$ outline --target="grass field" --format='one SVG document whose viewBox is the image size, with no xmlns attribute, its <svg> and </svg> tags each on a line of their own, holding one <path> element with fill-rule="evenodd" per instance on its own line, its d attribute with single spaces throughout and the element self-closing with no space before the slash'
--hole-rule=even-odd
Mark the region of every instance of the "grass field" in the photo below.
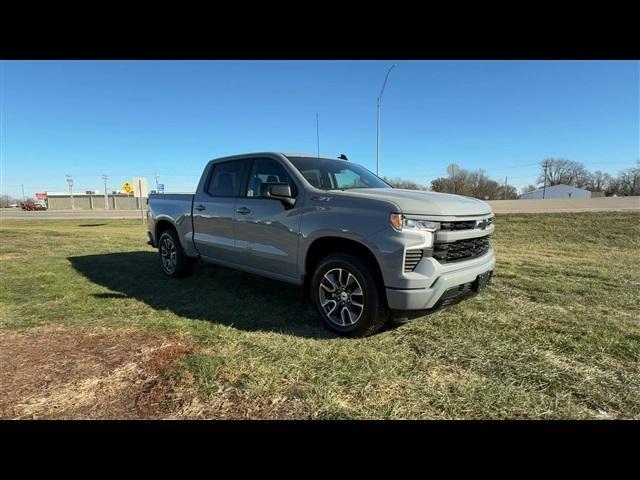
<svg viewBox="0 0 640 480">
<path fill-rule="evenodd" d="M 215 266 L 197 266 L 193 276 L 181 281 L 166 279 L 160 271 L 155 250 L 145 244 L 145 227 L 133 220 L 3 221 L 1 230 L 0 353 L 0 418 L 344 418 L 640 418 L 640 213 L 580 213 L 558 214 L 499 215 L 493 243 L 498 260 L 492 287 L 472 299 L 365 339 L 341 339 L 327 332 L 294 287 Z"/>
</svg>

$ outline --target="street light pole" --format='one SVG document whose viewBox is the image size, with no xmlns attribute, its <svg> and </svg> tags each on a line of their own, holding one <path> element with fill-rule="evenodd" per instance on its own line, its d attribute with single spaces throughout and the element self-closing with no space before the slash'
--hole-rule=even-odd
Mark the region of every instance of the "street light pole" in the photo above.
<svg viewBox="0 0 640 480">
<path fill-rule="evenodd" d="M 379 149 L 380 127 L 380 109 L 383 93 L 390 73 L 393 68 L 398 65 L 394 64 L 388 70 L 379 96 L 377 100 L 377 114 L 376 147 L 376 175 L 379 176 Z"/>
</svg>

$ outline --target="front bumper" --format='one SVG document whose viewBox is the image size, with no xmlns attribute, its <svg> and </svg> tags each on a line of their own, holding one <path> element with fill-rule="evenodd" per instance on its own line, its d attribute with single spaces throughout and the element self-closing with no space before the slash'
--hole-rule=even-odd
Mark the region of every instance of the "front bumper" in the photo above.
<svg viewBox="0 0 640 480">
<path fill-rule="evenodd" d="M 390 309 L 395 310 L 426 310 L 434 308 L 443 295 L 455 287 L 474 282 L 479 275 L 493 270 L 495 266 L 495 258 L 492 249 L 483 256 L 466 262 L 460 262 L 455 269 L 448 269 L 439 273 L 428 287 L 406 289 L 386 288 L 387 301 Z"/>
</svg>

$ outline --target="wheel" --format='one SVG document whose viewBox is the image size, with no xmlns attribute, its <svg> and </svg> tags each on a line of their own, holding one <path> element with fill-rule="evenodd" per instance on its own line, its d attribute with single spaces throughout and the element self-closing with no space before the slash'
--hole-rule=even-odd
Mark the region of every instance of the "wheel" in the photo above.
<svg viewBox="0 0 640 480">
<path fill-rule="evenodd" d="M 178 239 L 177 233 L 174 230 L 170 229 L 164 231 L 159 238 L 159 248 L 160 262 L 162 270 L 167 276 L 174 278 L 182 278 L 191 274 L 193 265 L 195 260 L 186 256 Z"/>
<path fill-rule="evenodd" d="M 332 254 L 322 260 L 318 265 L 312 277 L 310 294 L 319 314 L 329 329 L 341 335 L 352 337 L 362 337 L 370 335 L 378 331 L 385 323 L 389 316 L 389 311 L 373 274 L 363 261 L 356 257 L 346 254 Z"/>
</svg>

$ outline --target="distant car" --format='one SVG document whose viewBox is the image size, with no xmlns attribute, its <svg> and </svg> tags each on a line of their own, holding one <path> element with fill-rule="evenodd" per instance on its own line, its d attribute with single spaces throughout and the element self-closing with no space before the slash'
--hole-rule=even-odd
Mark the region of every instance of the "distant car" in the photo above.
<svg viewBox="0 0 640 480">
<path fill-rule="evenodd" d="M 33 202 L 34 201 L 21 202 L 20 205 L 21 209 L 27 211 L 32 211 L 47 210 L 47 206 L 46 202 L 42 200 L 40 200 Z"/>
</svg>

